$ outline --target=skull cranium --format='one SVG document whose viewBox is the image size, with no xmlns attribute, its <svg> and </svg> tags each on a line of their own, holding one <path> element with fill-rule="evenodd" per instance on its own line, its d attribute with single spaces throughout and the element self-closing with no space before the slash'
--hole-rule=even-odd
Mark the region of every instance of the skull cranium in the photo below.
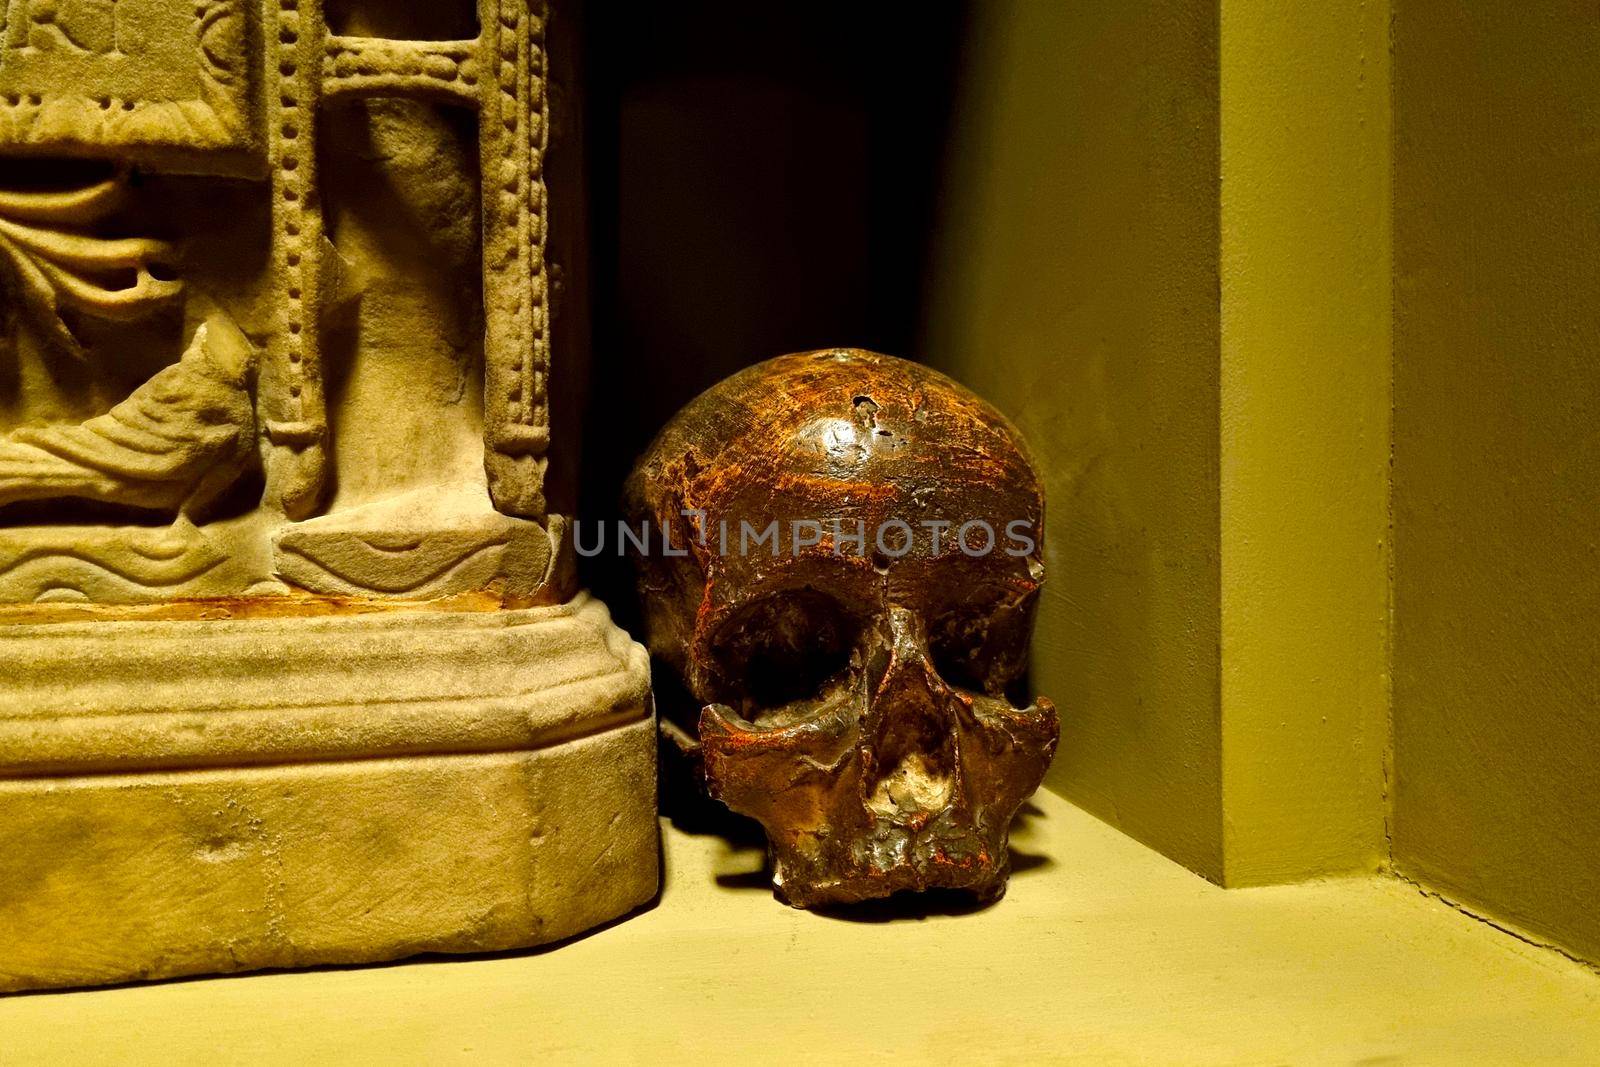
<svg viewBox="0 0 1600 1067">
<path fill-rule="evenodd" d="M 782 356 L 735 375 L 691 402 L 660 434 L 628 480 L 629 519 L 666 531 L 665 548 L 638 559 L 649 643 L 702 705 L 699 732 L 708 787 L 730 808 L 758 819 L 767 831 L 778 892 L 796 906 L 829 905 L 936 887 L 966 890 L 985 900 L 1002 895 L 1009 869 L 1006 834 L 1018 806 L 1039 784 L 1057 745 L 1058 719 L 1048 700 L 1019 709 L 1006 695 L 1023 673 L 1034 605 L 1041 581 L 1042 490 L 1017 434 L 994 409 L 945 376 L 905 361 L 850 349 Z"/>
</svg>

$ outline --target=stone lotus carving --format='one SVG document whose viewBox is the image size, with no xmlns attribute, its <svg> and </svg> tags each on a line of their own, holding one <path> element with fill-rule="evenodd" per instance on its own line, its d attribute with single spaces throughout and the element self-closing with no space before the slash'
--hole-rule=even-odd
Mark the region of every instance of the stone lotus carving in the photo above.
<svg viewBox="0 0 1600 1067">
<path fill-rule="evenodd" d="M 943 886 L 992 900 L 1003 893 L 1008 873 L 1007 830 L 1021 802 L 1037 788 L 1057 746 L 1058 716 L 1047 699 L 1019 708 L 1006 697 L 1023 672 L 1034 603 L 1043 577 L 1039 551 L 966 553 L 957 543 L 957 530 L 972 519 L 1042 529 L 1041 485 L 1014 431 L 995 410 L 944 376 L 911 363 L 859 351 L 839 350 L 784 356 L 743 371 L 694 400 L 665 428 L 634 470 L 627 491 L 629 518 L 665 530 L 684 555 L 648 554 L 638 560 L 650 647 L 703 705 L 698 730 L 707 785 L 729 807 L 759 820 L 768 832 L 776 889 L 793 905 L 815 907 Z M 781 545 L 749 551 L 737 532 L 776 521 Z M 867 530 L 865 544 L 845 545 L 842 533 Z M 879 529 L 892 529 L 888 551 L 876 542 Z"/>
</svg>

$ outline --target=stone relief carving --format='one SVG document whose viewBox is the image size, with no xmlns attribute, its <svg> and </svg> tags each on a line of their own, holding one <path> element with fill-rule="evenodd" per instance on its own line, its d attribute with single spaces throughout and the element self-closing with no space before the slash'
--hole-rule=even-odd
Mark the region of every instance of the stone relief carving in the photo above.
<svg viewBox="0 0 1600 1067">
<path fill-rule="evenodd" d="M 106 320 L 127 321 L 153 313 L 182 293 L 179 280 L 154 277 L 150 265 L 170 257 L 170 250 L 164 243 L 144 238 L 103 239 L 82 231 L 105 219 L 122 199 L 123 179 L 117 175 L 78 189 L 56 191 L 0 190 L 0 272 L 8 300 L 43 338 L 74 358 L 84 359 L 83 346 L 62 316 L 63 306 Z M 99 279 L 124 272 L 133 272 L 132 284 L 114 289 Z M 14 343 L 14 330 L 8 327 L 0 337 L 0 345 L 10 348 Z"/>
<path fill-rule="evenodd" d="M 552 335 L 574 359 L 587 356 L 550 318 L 546 150 L 561 168 L 558 205 L 578 203 L 581 167 L 550 140 L 544 0 L 330 0 L 192 0 L 0 0 L 0 664 L 0 992 L 247 969 L 390 959 L 425 951 L 481 952 L 557 941 L 628 912 L 656 892 L 655 733 L 646 656 L 573 581 L 566 519 L 545 498 Z M 575 61 L 575 18 L 556 25 L 562 65 Z"/>
<path fill-rule="evenodd" d="M 248 47 L 251 10 L 246 0 L 200 0 L 182 5 L 155 0 L 4 0 L 4 24 L 0 28 L 0 141 L 10 151 L 44 156 L 85 155 L 103 158 L 109 150 L 120 150 L 129 159 L 204 172 L 259 172 L 260 133 L 252 122 Z"/>
<path fill-rule="evenodd" d="M 17 428 L 0 441 L 0 506 L 20 501 L 71 498 L 122 504 L 201 519 L 222 494 L 257 463 L 255 421 L 250 394 L 254 360 L 242 337 L 217 342 L 206 324 L 201 326 L 178 363 L 162 370 L 111 411 L 80 424 Z"/>
<path fill-rule="evenodd" d="M 22 180 L 0 186 L 0 396 L 0 602 L 83 599 L 92 602 L 301 595 L 426 599 L 484 590 L 517 602 L 560 600 L 572 592 L 563 520 L 546 516 L 551 331 L 544 164 L 550 136 L 543 2 L 483 0 L 458 23 L 470 32 L 435 40 L 385 32 L 414 20 L 421 5 L 339 9 L 346 26 L 330 27 L 320 1 L 7 0 L 0 35 L 0 157 L 15 156 Z"/>
</svg>

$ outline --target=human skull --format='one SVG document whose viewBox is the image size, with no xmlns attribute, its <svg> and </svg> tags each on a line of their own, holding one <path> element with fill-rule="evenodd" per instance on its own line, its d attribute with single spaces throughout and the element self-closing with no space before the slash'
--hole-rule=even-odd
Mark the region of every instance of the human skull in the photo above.
<svg viewBox="0 0 1600 1067">
<path fill-rule="evenodd" d="M 811 908 L 939 887 L 968 891 L 984 901 L 1003 895 L 1009 869 L 1007 835 L 1015 810 L 1038 786 L 1057 746 L 1058 716 L 1047 699 L 1019 709 L 1006 695 L 1024 671 L 1034 605 L 1041 582 L 1042 489 L 1017 433 L 998 412 L 952 380 L 917 364 L 854 349 L 786 355 L 749 368 L 692 400 L 658 436 L 628 479 L 627 512 L 633 529 L 648 523 L 657 538 L 637 559 L 650 651 L 679 674 L 702 708 L 698 726 L 707 786 L 728 807 L 759 820 L 767 830 L 777 891 L 792 905 Z"/>
</svg>

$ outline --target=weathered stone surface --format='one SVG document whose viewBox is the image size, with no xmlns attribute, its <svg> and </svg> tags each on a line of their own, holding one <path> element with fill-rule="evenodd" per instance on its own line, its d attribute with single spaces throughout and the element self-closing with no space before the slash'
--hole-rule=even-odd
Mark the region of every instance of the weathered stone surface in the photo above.
<svg viewBox="0 0 1600 1067">
<path fill-rule="evenodd" d="M 251 34 L 259 31 L 256 5 L 249 0 L 196 0 L 177 4 L 163 0 L 3 0 L 0 4 L 0 149 L 45 154 L 102 154 L 109 148 L 140 162 L 219 173 L 257 170 L 251 159 L 262 138 L 253 118 Z"/>
<path fill-rule="evenodd" d="M 551 22 L 545 0 L 340 3 L 330 25 L 319 0 L 0 0 L 0 157 L 17 156 L 0 170 L 0 601 L 140 602 L 309 593 L 340 597 L 423 600 L 488 589 L 514 605 L 557 602 L 575 591 L 560 564 L 565 527 L 546 502 L 552 338 L 558 331 L 549 218 L 581 203 L 581 171 L 570 159 L 546 175 L 546 162 L 564 151 L 551 109 L 550 80 L 564 78 L 577 44 L 567 23 Z M 125 547 L 167 523 L 173 566 L 155 567 Z"/>
<path fill-rule="evenodd" d="M 582 202 L 580 153 L 563 154 L 548 87 L 576 57 L 571 20 L 550 22 L 547 0 L 351 0 L 324 8 L 321 0 L 0 0 L 0 990 L 530 945 L 562 938 L 639 906 L 657 888 L 653 726 L 646 657 L 574 583 L 569 516 L 546 499 L 556 275 L 569 290 L 583 280 L 551 263 L 550 218 Z M 585 358 L 580 322 L 557 347 L 565 358 Z"/>
<path fill-rule="evenodd" d="M 582 596 L 570 604 L 519 611 L 389 611 L 321 617 L 29 624 L 0 629 L 7 683 L 0 700 L 0 990 L 98 983 L 255 968 L 389 959 L 421 952 L 472 952 L 534 945 L 564 938 L 644 904 L 656 891 L 655 744 L 644 650 L 611 625 L 602 605 Z"/>
</svg>

